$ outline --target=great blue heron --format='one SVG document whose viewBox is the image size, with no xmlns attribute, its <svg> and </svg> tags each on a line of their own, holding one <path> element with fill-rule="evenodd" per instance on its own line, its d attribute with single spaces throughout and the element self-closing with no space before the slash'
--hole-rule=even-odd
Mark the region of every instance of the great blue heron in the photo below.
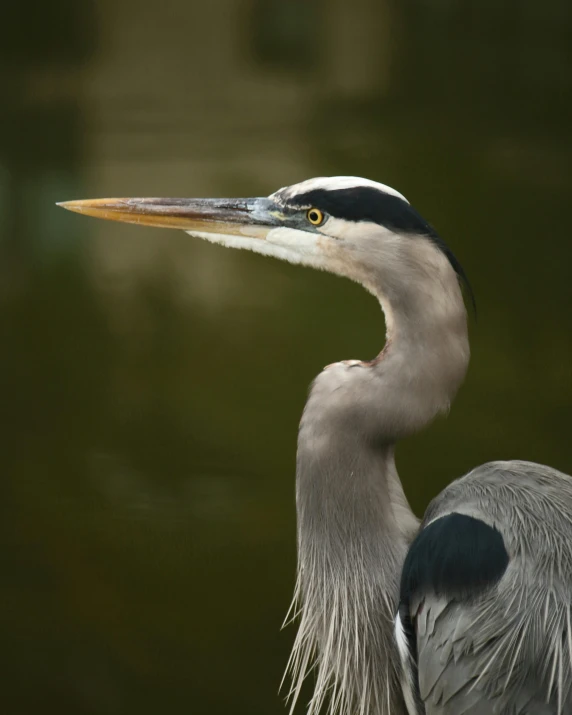
<svg viewBox="0 0 572 715">
<path fill-rule="evenodd" d="M 174 228 L 225 246 L 242 248 L 336 273 L 359 282 L 379 300 L 386 317 L 387 335 L 384 350 L 372 361 L 348 360 L 328 366 L 314 381 L 299 428 L 297 464 L 298 567 L 294 611 L 301 619 L 290 663 L 294 704 L 306 674 L 314 667 L 316 683 L 308 715 L 316 715 L 324 704 L 339 715 L 563 715 L 572 713 L 572 478 L 548 467 L 523 461 L 486 463 L 450 485 L 430 504 L 421 525 L 410 509 L 394 464 L 394 444 L 447 410 L 465 375 L 469 359 L 466 313 L 460 285 L 467 282 L 461 266 L 437 234 L 400 193 L 380 183 L 352 177 L 316 178 L 280 190 L 265 199 L 117 199 L 67 202 L 64 208 L 107 219 Z"/>
</svg>

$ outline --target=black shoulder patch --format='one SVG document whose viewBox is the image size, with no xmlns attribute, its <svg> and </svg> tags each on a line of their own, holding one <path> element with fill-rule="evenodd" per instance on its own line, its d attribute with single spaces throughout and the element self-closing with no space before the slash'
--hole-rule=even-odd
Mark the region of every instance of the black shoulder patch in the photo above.
<svg viewBox="0 0 572 715">
<path fill-rule="evenodd" d="M 399 197 L 372 187 L 364 186 L 357 186 L 343 189 L 315 189 L 288 199 L 287 205 L 294 207 L 315 207 L 331 216 L 349 221 L 369 221 L 383 226 L 392 231 L 426 236 L 444 253 L 468 292 L 473 308 L 476 313 L 476 303 L 473 292 L 467 277 L 461 265 L 444 241 L 440 237 L 435 230 L 407 201 Z"/>
<path fill-rule="evenodd" d="M 502 536 L 499 531 L 480 520 L 463 514 L 453 513 L 436 520 L 420 531 L 409 549 L 402 572 L 400 601 L 407 604 L 414 595 L 421 593 L 432 593 L 452 598 L 466 598 L 476 594 L 493 585 L 501 579 L 509 563 L 509 558 Z"/>
</svg>

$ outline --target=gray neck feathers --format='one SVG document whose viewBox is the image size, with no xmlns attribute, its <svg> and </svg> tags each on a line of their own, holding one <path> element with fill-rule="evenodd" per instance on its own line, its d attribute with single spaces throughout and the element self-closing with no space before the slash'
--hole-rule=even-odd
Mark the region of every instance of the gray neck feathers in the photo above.
<svg viewBox="0 0 572 715">
<path fill-rule="evenodd" d="M 386 315 L 388 333 L 385 349 L 373 362 L 348 361 L 327 367 L 314 382 L 300 425 L 297 462 L 298 573 L 293 611 L 301 621 L 289 665 L 293 680 L 291 695 L 294 706 L 306 673 L 314 667 L 315 689 L 307 715 L 316 715 L 327 700 L 331 715 L 394 715 L 402 712 L 402 701 L 395 668 L 398 658 L 393 639 L 393 626 L 402 563 L 418 523 L 409 506 L 396 471 L 393 457 L 395 440 L 419 430 L 442 411 L 446 411 L 466 371 L 469 355 L 464 304 L 455 274 L 444 256 L 421 237 L 410 254 L 403 256 L 403 246 L 399 246 L 399 260 L 408 264 L 408 273 L 396 269 L 393 251 L 380 262 L 376 273 L 362 271 L 360 282 L 379 298 Z"/>
</svg>

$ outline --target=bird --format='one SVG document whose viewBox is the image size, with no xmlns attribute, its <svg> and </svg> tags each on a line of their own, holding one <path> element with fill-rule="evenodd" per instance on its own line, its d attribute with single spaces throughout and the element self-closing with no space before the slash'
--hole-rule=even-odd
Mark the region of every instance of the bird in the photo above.
<svg viewBox="0 0 572 715">
<path fill-rule="evenodd" d="M 288 666 L 292 710 L 299 699 L 304 681 L 311 672 L 315 685 L 307 706 L 307 715 L 474 715 L 567 715 L 572 713 L 572 477 L 548 466 L 517 460 L 488 462 L 452 482 L 430 504 L 420 521 L 412 511 L 396 470 L 395 445 L 448 410 L 467 372 L 470 354 L 465 296 L 475 303 L 467 276 L 447 244 L 399 191 L 377 181 L 344 176 L 313 178 L 282 188 L 267 197 L 235 199 L 182 199 L 136 198 L 70 201 L 59 204 L 68 210 L 111 220 L 178 229 L 223 246 L 243 249 L 343 276 L 359 283 L 378 300 L 385 315 L 386 335 L 381 352 L 371 360 L 348 359 L 329 365 L 313 380 L 299 426 L 296 463 L 297 569 L 294 599 L 289 616 L 299 622 Z"/>
</svg>

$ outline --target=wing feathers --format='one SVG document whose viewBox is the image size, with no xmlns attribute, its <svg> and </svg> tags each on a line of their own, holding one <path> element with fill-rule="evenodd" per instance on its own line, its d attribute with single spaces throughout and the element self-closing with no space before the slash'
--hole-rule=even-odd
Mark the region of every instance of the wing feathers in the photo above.
<svg viewBox="0 0 572 715">
<path fill-rule="evenodd" d="M 417 655 L 418 694 L 421 702 L 414 715 L 572 715 L 572 478 L 545 467 L 524 462 L 508 462 L 487 464 L 448 487 L 429 507 L 423 527 L 414 541 L 404 564 L 401 586 L 401 610 L 410 616 L 415 642 L 412 649 Z"/>
</svg>

